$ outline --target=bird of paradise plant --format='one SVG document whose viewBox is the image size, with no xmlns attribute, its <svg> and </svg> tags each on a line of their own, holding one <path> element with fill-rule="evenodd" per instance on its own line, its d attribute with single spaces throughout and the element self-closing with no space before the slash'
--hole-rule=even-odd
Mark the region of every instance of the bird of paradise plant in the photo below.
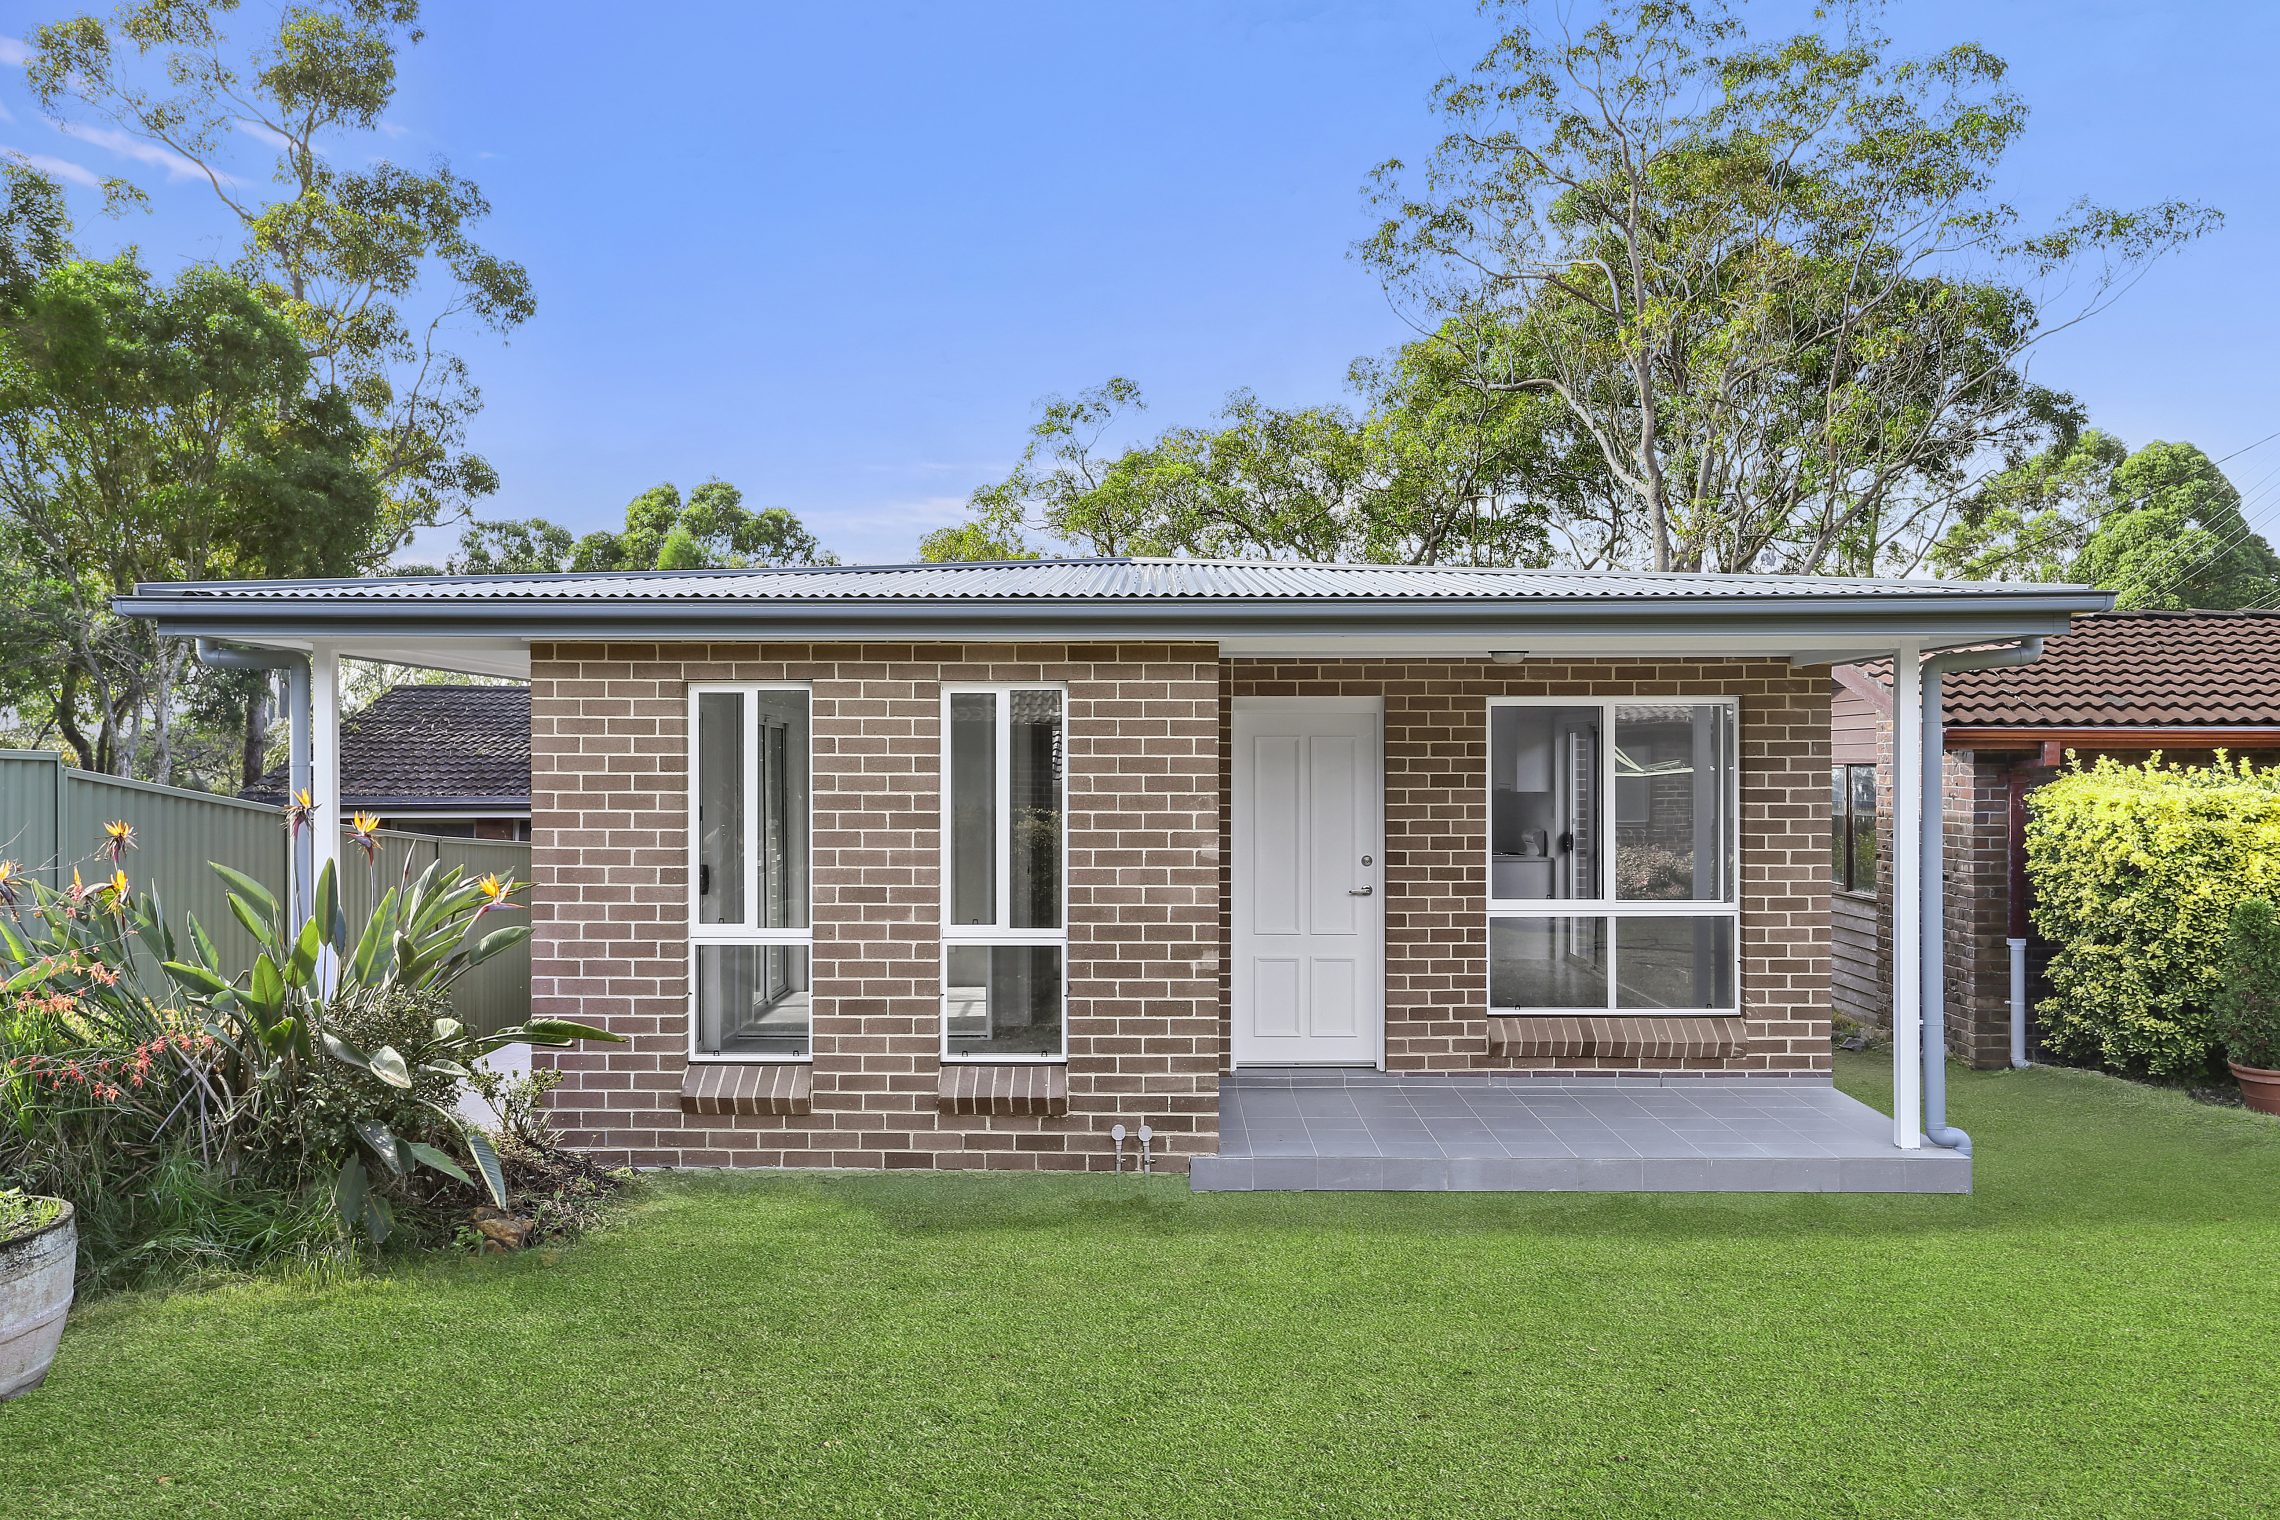
<svg viewBox="0 0 2280 1520">
<path fill-rule="evenodd" d="M 0 917 L 0 1097 L 39 1100 L 0 1105 L 17 1122 L 17 1141 L 0 1128 L 0 1170 L 11 1170 L 9 1148 L 42 1124 L 83 1151 L 98 1131 L 138 1155 L 155 1156 L 173 1134 L 225 1172 L 251 1167 L 281 1179 L 324 1180 L 344 1228 L 378 1245 L 392 1226 L 388 1196 L 421 1169 L 482 1186 L 501 1208 L 507 1205 L 505 1177 L 491 1139 L 455 1111 L 477 1060 L 514 1043 L 553 1046 L 623 1037 L 567 1020 L 537 1019 L 481 1035 L 451 1016 L 441 997 L 466 972 L 528 939 L 528 924 L 483 925 L 522 885 L 494 875 L 474 881 L 463 868 L 432 865 L 414 879 L 410 866 L 352 926 L 327 865 L 315 884 L 313 915 L 298 923 L 261 882 L 215 863 L 231 914 L 256 942 L 250 962 L 230 963 L 195 914 L 176 922 L 118 869 L 107 883 L 56 890 L 32 882 L 22 911 Z M 348 1037 L 384 1005 L 420 1011 L 417 1034 L 377 1045 Z"/>
<path fill-rule="evenodd" d="M 479 932 L 481 918 L 522 885 L 492 877 L 472 882 L 462 867 L 432 864 L 414 880 L 408 859 L 400 882 L 386 890 L 353 935 L 328 864 L 318 872 L 312 916 L 296 928 L 271 892 L 243 874 L 215 863 L 231 911 L 260 947 L 248 971 L 225 980 L 212 945 L 192 917 L 185 942 L 164 938 L 162 964 L 181 986 L 231 1016 L 214 1030 L 222 1043 L 229 1088 L 252 1118 L 292 1085 L 291 1073 L 315 1061 L 331 1061 L 408 1095 L 422 1076 L 448 1079 L 454 1094 L 471 1080 L 471 1063 L 509 1045 L 565 1046 L 583 1039 L 621 1041 L 624 1037 L 570 1020 L 538 1019 L 482 1035 L 450 1017 L 435 1018 L 417 1049 L 359 1048 L 329 1026 L 344 1007 L 397 994 L 440 993 L 472 968 L 528 939 L 530 927 L 522 923 Z M 469 1173 L 443 1149 L 363 1118 L 342 1123 L 326 1150 L 335 1160 L 334 1194 L 343 1222 L 379 1244 L 389 1230 L 389 1210 L 374 1180 L 404 1179 L 422 1166 L 465 1182 Z M 506 1207 L 505 1179 L 491 1139 L 444 1101 L 419 1101 L 440 1132 L 457 1135 L 496 1205 Z"/>
</svg>

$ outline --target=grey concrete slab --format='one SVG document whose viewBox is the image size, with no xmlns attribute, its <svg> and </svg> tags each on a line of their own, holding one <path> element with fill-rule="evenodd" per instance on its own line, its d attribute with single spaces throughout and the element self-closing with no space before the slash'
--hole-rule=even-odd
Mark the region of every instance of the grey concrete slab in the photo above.
<svg viewBox="0 0 2280 1520">
<path fill-rule="evenodd" d="M 1220 1154 L 1197 1159 L 1190 1180 L 1198 1191 L 1269 1189 L 1381 1190 L 1838 1191 L 1956 1192 L 1970 1190 L 1969 1160 L 1939 1149 L 1900 1151 L 1891 1144 L 1890 1120 L 1823 1083 L 1787 1078 L 1656 1081 L 1627 1075 L 1565 1082 L 1543 1076 L 1487 1073 L 1419 1077 L 1376 1072 L 1242 1072 L 1223 1079 Z"/>
</svg>

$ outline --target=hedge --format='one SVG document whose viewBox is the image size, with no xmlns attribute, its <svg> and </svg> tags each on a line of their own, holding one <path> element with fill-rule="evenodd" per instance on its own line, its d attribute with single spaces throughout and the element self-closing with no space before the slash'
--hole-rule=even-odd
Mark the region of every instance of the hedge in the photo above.
<svg viewBox="0 0 2280 1520">
<path fill-rule="evenodd" d="M 2156 1075 L 2185 1077 L 2211 1068 L 2219 1054 L 2214 1012 L 2232 910 L 2243 899 L 2280 897 L 2280 770 L 2258 770 L 2220 754 L 2212 767 L 2165 766 L 2158 755 L 2138 766 L 2101 758 L 2086 769 L 2077 762 L 2030 796 L 2026 859 L 2034 890 L 2033 925 L 2056 949 L 2048 970 L 2053 995 L 2037 1005 L 2045 1044 L 2061 1057 Z"/>
</svg>

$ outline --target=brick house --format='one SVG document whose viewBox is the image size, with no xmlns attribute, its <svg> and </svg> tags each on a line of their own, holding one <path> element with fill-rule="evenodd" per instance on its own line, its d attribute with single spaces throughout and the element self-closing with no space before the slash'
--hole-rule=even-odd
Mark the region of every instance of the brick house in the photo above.
<svg viewBox="0 0 2280 1520">
<path fill-rule="evenodd" d="M 1111 560 L 672 574 L 150 586 L 120 604 L 166 632 L 310 655 L 312 785 L 337 797 L 337 661 L 367 655 L 530 681 L 535 1011 L 605 1025 L 628 1042 L 563 1052 L 554 1118 L 576 1143 L 642 1165 L 1100 1169 L 1132 1165 L 1146 1124 L 1150 1162 L 1212 1186 L 1968 1187 L 1968 1163 L 1924 1141 L 1911 1045 L 1896 1058 L 1901 1116 L 1888 1120 L 1830 1089 L 1827 810 L 1831 662 L 2050 634 L 2104 599 L 2076 588 L 1704 575 Z"/>
<path fill-rule="evenodd" d="M 2067 633 L 2048 638 L 2030 666 L 1957 673 L 1943 687 L 1942 829 L 1946 853 L 1944 964 L 1947 1046 L 1956 1058 L 1985 1069 L 2028 1058 L 2034 1046 L 2031 1015 L 2051 948 L 2031 932 L 2024 840 L 2028 796 L 2073 757 L 2139 763 L 2156 753 L 2177 764 L 2206 765 L 2220 750 L 2262 761 L 2280 749 L 2280 611 L 2111 611 L 2079 617 Z M 1832 690 L 1832 901 L 1833 1007 L 1858 1023 L 1881 1028 L 1890 1010 L 1892 694 L 1888 660 L 1835 669 Z"/>
</svg>

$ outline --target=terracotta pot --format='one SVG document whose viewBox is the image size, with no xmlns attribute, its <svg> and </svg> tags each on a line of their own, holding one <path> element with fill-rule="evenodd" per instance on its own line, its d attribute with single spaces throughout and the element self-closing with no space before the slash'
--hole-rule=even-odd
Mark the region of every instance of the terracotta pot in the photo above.
<svg viewBox="0 0 2280 1520">
<path fill-rule="evenodd" d="M 2239 1084 L 2246 1107 L 2253 1111 L 2280 1117 L 2280 1070 L 2246 1066 L 2236 1062 L 2227 1062 Z"/>
<path fill-rule="evenodd" d="M 76 1232 L 74 1210 L 66 1203 L 57 1217 L 34 1232 L 0 1241 L 0 1401 L 32 1390 L 44 1378 L 54 1358 L 74 1291 Z"/>
</svg>

